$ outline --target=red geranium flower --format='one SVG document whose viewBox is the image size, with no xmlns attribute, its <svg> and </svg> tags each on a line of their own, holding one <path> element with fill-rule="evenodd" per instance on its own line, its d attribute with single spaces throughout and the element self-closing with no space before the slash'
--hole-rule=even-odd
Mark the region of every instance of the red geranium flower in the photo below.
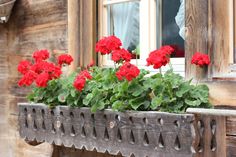
<svg viewBox="0 0 236 157">
<path fill-rule="evenodd" d="M 92 77 L 88 71 L 86 70 L 84 70 L 80 72 L 75 79 L 73 85 L 78 91 L 82 91 L 82 90 L 84 87 L 86 83 L 86 79 L 92 79 Z"/>
<path fill-rule="evenodd" d="M 35 82 L 38 87 L 46 87 L 49 80 L 49 74 L 45 72 L 44 72 L 40 74 L 39 74 L 36 79 Z"/>
<path fill-rule="evenodd" d="M 162 46 L 159 50 L 155 50 L 150 53 L 148 58 L 146 59 L 147 63 L 147 66 L 152 65 L 153 65 L 153 68 L 156 69 L 161 68 L 159 67 L 165 66 L 168 62 L 169 64 L 170 59 L 170 55 L 175 51 L 171 46 L 167 45 L 166 46 Z"/>
<path fill-rule="evenodd" d="M 125 78 L 129 81 L 130 81 L 135 78 L 139 75 L 140 71 L 136 66 L 131 64 L 132 63 L 126 62 L 125 62 L 116 73 L 117 78 L 120 80 L 123 80 L 121 79 Z"/>
<path fill-rule="evenodd" d="M 73 60 L 74 59 L 70 56 L 72 55 L 67 54 L 63 54 L 59 56 L 57 60 L 59 65 L 65 64 L 70 65 Z"/>
<path fill-rule="evenodd" d="M 167 56 L 165 51 L 157 50 L 153 51 L 148 55 L 150 56 L 146 59 L 147 63 L 147 66 L 152 65 L 153 65 L 153 68 L 156 69 L 160 68 L 161 67 L 166 65 L 170 61 L 169 56 Z"/>
<path fill-rule="evenodd" d="M 130 51 L 126 51 L 128 50 L 121 48 L 123 49 L 115 50 L 112 52 L 112 60 L 117 63 L 118 62 L 124 61 L 129 62 L 130 61 L 132 57 L 131 53 L 128 52 Z"/>
<path fill-rule="evenodd" d="M 172 46 L 168 45 L 165 45 L 161 47 L 160 50 L 161 50 L 168 55 L 171 55 L 175 50 Z"/>
<path fill-rule="evenodd" d="M 86 78 L 80 75 L 78 75 L 74 81 L 73 85 L 78 91 L 82 91 L 82 90 L 84 87 L 86 83 Z"/>
<path fill-rule="evenodd" d="M 103 55 L 108 54 L 112 52 L 114 50 L 120 49 L 120 46 L 122 46 L 122 44 L 120 40 L 120 39 L 115 36 L 108 36 L 110 37 L 105 37 L 100 40 L 96 43 L 96 52 L 100 52 Z"/>
<path fill-rule="evenodd" d="M 209 65 L 210 64 L 210 60 L 208 55 L 203 53 L 197 52 L 193 55 L 191 62 L 191 64 L 194 64 L 199 66 L 202 67 L 206 65 Z"/>
<path fill-rule="evenodd" d="M 84 71 L 81 71 L 79 75 L 84 77 L 88 79 L 92 79 L 92 77 L 88 71 L 86 70 L 82 70 Z"/>
<path fill-rule="evenodd" d="M 35 61 L 36 62 L 37 62 L 48 59 L 49 57 L 49 51 L 47 50 L 37 50 L 39 51 L 35 51 L 33 54 L 33 57 Z"/>
<path fill-rule="evenodd" d="M 26 74 L 30 69 L 32 65 L 32 63 L 26 60 L 21 61 L 18 65 L 18 71 L 22 74 Z"/>
<path fill-rule="evenodd" d="M 31 71 L 29 71 L 24 75 L 23 76 L 19 81 L 18 84 L 20 86 L 26 85 L 24 86 L 29 86 L 33 83 L 36 78 L 38 74 L 33 71 L 29 70 Z"/>
</svg>

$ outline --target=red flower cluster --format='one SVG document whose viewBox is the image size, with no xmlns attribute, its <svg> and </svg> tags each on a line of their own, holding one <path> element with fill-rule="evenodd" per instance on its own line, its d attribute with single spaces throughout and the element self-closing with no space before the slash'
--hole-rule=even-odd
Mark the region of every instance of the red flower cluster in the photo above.
<svg viewBox="0 0 236 157">
<path fill-rule="evenodd" d="M 147 63 L 147 66 L 152 65 L 153 65 L 153 68 L 156 69 L 161 68 L 159 67 L 165 66 L 168 62 L 169 64 L 170 59 L 170 55 L 174 52 L 174 49 L 170 46 L 167 45 L 162 47 L 159 50 L 155 50 L 150 53 L 148 58 L 146 59 Z"/>
<path fill-rule="evenodd" d="M 165 46 L 160 47 L 160 50 L 164 51 L 167 55 L 171 55 L 175 50 L 172 46 L 168 45 L 163 45 Z"/>
<path fill-rule="evenodd" d="M 18 66 L 18 71 L 22 74 L 24 75 L 25 74 L 29 71 L 32 65 L 32 63 L 27 60 L 24 60 L 20 62 Z"/>
<path fill-rule="evenodd" d="M 125 62 L 116 73 L 117 78 L 120 80 L 121 80 L 125 77 L 128 81 L 130 81 L 135 78 L 139 75 L 140 71 L 136 66 L 131 64 L 132 63 L 126 62 Z"/>
<path fill-rule="evenodd" d="M 48 59 L 49 58 L 49 54 L 48 50 L 37 50 L 39 51 L 35 51 L 33 54 L 33 57 L 35 61 L 36 62 L 37 62 Z"/>
<path fill-rule="evenodd" d="M 86 83 L 86 79 L 92 79 L 92 77 L 88 71 L 86 70 L 82 71 L 77 75 L 77 76 L 74 81 L 73 85 L 78 91 L 82 91 Z"/>
<path fill-rule="evenodd" d="M 63 54 L 59 56 L 58 59 L 58 63 L 61 67 L 62 64 L 65 64 L 70 65 L 73 60 L 73 59 L 70 55 L 66 54 Z"/>
<path fill-rule="evenodd" d="M 117 63 L 123 61 L 129 62 L 130 61 L 132 57 L 131 53 L 128 52 L 130 51 L 126 51 L 128 50 L 121 48 L 123 49 L 115 50 L 112 52 L 112 60 Z"/>
<path fill-rule="evenodd" d="M 21 86 L 25 85 L 26 86 L 30 86 L 35 80 L 36 86 L 41 87 L 46 87 L 49 80 L 55 79 L 59 78 L 62 73 L 61 68 L 61 67 L 49 62 L 45 61 L 45 60 L 49 58 L 49 52 L 46 50 L 40 50 L 33 53 L 33 57 L 35 61 L 34 65 L 30 62 L 25 60 L 26 61 L 21 61 L 18 66 L 18 70 L 22 75 L 23 73 L 23 77 L 19 80 L 18 85 Z"/>
<path fill-rule="evenodd" d="M 207 54 L 199 53 L 201 52 L 196 52 L 193 56 L 191 62 L 191 64 L 194 64 L 199 66 L 202 67 L 206 65 L 209 65 L 210 64 L 210 60 L 208 55 Z"/>
<path fill-rule="evenodd" d="M 108 36 L 110 37 L 105 37 L 100 40 L 96 43 L 96 52 L 100 52 L 102 55 L 109 54 L 114 50 L 120 49 L 120 46 L 122 46 L 121 40 L 115 36 Z"/>
</svg>

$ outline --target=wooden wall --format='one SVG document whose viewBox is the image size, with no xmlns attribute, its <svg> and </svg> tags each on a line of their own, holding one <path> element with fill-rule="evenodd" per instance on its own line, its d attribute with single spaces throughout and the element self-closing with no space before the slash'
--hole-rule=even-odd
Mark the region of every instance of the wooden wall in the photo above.
<svg viewBox="0 0 236 157">
<path fill-rule="evenodd" d="M 26 88 L 19 88 L 17 85 L 17 80 L 19 79 L 19 75 L 16 69 L 19 61 L 24 58 L 28 58 L 34 50 L 45 48 L 51 50 L 67 50 L 67 0 L 17 0 L 13 9 L 12 16 L 7 24 L 0 24 L 0 126 L 0 157 L 48 157 L 52 155 L 53 148 L 48 144 L 42 144 L 34 147 L 29 145 L 23 140 L 19 138 L 17 127 L 17 102 L 25 101 L 25 94 L 30 90 Z"/>
<path fill-rule="evenodd" d="M 230 58 L 232 54 L 231 50 L 233 35 L 231 28 L 233 27 L 232 22 L 234 18 L 231 13 L 233 11 L 232 2 L 231 0 L 186 0 L 186 39 L 185 43 L 186 49 L 186 78 L 193 78 L 198 81 L 208 84 L 210 91 L 210 97 L 211 103 L 218 107 L 223 105 L 225 109 L 226 108 L 236 109 L 236 101 L 235 97 L 236 89 L 236 78 L 235 74 L 230 76 Z M 227 157 L 236 157 L 236 135 L 235 131 L 236 121 L 236 117 L 227 117 L 226 122 L 226 135 Z M 196 51 L 200 51 L 209 55 L 211 60 L 211 65 L 207 68 L 198 68 L 195 66 L 190 64 L 191 57 Z"/>
<path fill-rule="evenodd" d="M 225 105 L 236 106 L 236 101 L 235 97 L 236 89 L 236 79 L 235 75 L 230 75 L 230 58 L 232 45 L 233 35 L 231 28 L 233 27 L 232 25 L 233 17 L 231 13 L 233 11 L 232 2 L 231 0 L 186 0 L 186 38 L 185 42 L 186 56 L 186 76 L 188 79 L 193 78 L 197 81 L 200 81 L 208 84 L 210 88 L 210 96 L 211 102 L 215 105 Z M 210 56 L 211 62 L 210 66 L 207 68 L 200 68 L 190 64 L 192 55 L 196 52 L 202 52 L 207 54 Z"/>
</svg>

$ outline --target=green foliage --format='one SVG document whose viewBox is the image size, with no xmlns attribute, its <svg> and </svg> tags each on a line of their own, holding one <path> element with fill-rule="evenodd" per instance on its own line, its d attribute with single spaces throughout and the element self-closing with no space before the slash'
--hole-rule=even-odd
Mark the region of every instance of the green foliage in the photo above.
<svg viewBox="0 0 236 157">
<path fill-rule="evenodd" d="M 67 77 L 63 77 L 59 79 L 49 81 L 47 88 L 34 88 L 32 92 L 28 97 L 28 100 L 39 103 L 44 103 L 52 107 L 59 105 L 66 105 L 74 107 L 90 107 L 93 113 L 99 110 L 103 110 L 109 108 L 115 111 L 135 110 L 140 111 L 149 111 L 151 110 L 180 113 L 185 112 L 188 107 L 198 107 L 207 108 L 211 107 L 208 99 L 209 95 L 209 88 L 205 85 L 194 85 L 189 81 L 185 81 L 180 75 L 173 73 L 173 71 L 168 71 L 163 75 L 158 73 L 149 77 L 147 77 L 148 72 L 144 70 L 141 71 L 138 77 L 128 82 L 127 80 L 119 81 L 115 74 L 117 69 L 109 68 L 103 68 L 93 67 L 91 70 L 93 79 L 87 81 L 84 89 L 80 92 L 73 87 L 73 82 L 77 73 L 72 74 Z"/>
</svg>

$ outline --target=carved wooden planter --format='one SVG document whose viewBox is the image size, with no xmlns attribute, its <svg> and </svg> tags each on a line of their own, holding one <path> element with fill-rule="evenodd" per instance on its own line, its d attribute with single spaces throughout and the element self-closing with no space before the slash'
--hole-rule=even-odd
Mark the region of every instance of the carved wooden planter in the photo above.
<svg viewBox="0 0 236 157">
<path fill-rule="evenodd" d="M 95 113 L 91 113 L 89 108 L 72 108 L 65 106 L 58 106 L 54 109 L 50 109 L 46 106 L 42 104 L 19 104 L 19 115 L 20 135 L 21 137 L 30 141 L 45 142 L 61 146 L 79 148 L 77 149 L 95 150 L 99 152 L 108 152 L 115 155 L 120 153 L 124 156 L 132 156 L 132 154 L 136 157 L 155 157 L 159 156 L 164 157 L 200 157 L 203 153 L 208 152 L 209 154 L 216 153 L 215 137 L 214 132 L 211 133 L 212 129 L 216 127 L 211 124 L 212 128 L 208 127 L 207 127 L 209 131 L 204 131 L 204 121 L 198 121 L 194 114 L 174 114 L 159 112 L 126 112 L 122 113 L 109 110 L 101 111 Z M 211 137 L 209 143 L 204 143 L 204 139 L 205 135 Z"/>
<path fill-rule="evenodd" d="M 16 0 L 0 0 L 0 23 L 2 23 L 7 22 L 9 18 L 13 7 Z"/>
</svg>

